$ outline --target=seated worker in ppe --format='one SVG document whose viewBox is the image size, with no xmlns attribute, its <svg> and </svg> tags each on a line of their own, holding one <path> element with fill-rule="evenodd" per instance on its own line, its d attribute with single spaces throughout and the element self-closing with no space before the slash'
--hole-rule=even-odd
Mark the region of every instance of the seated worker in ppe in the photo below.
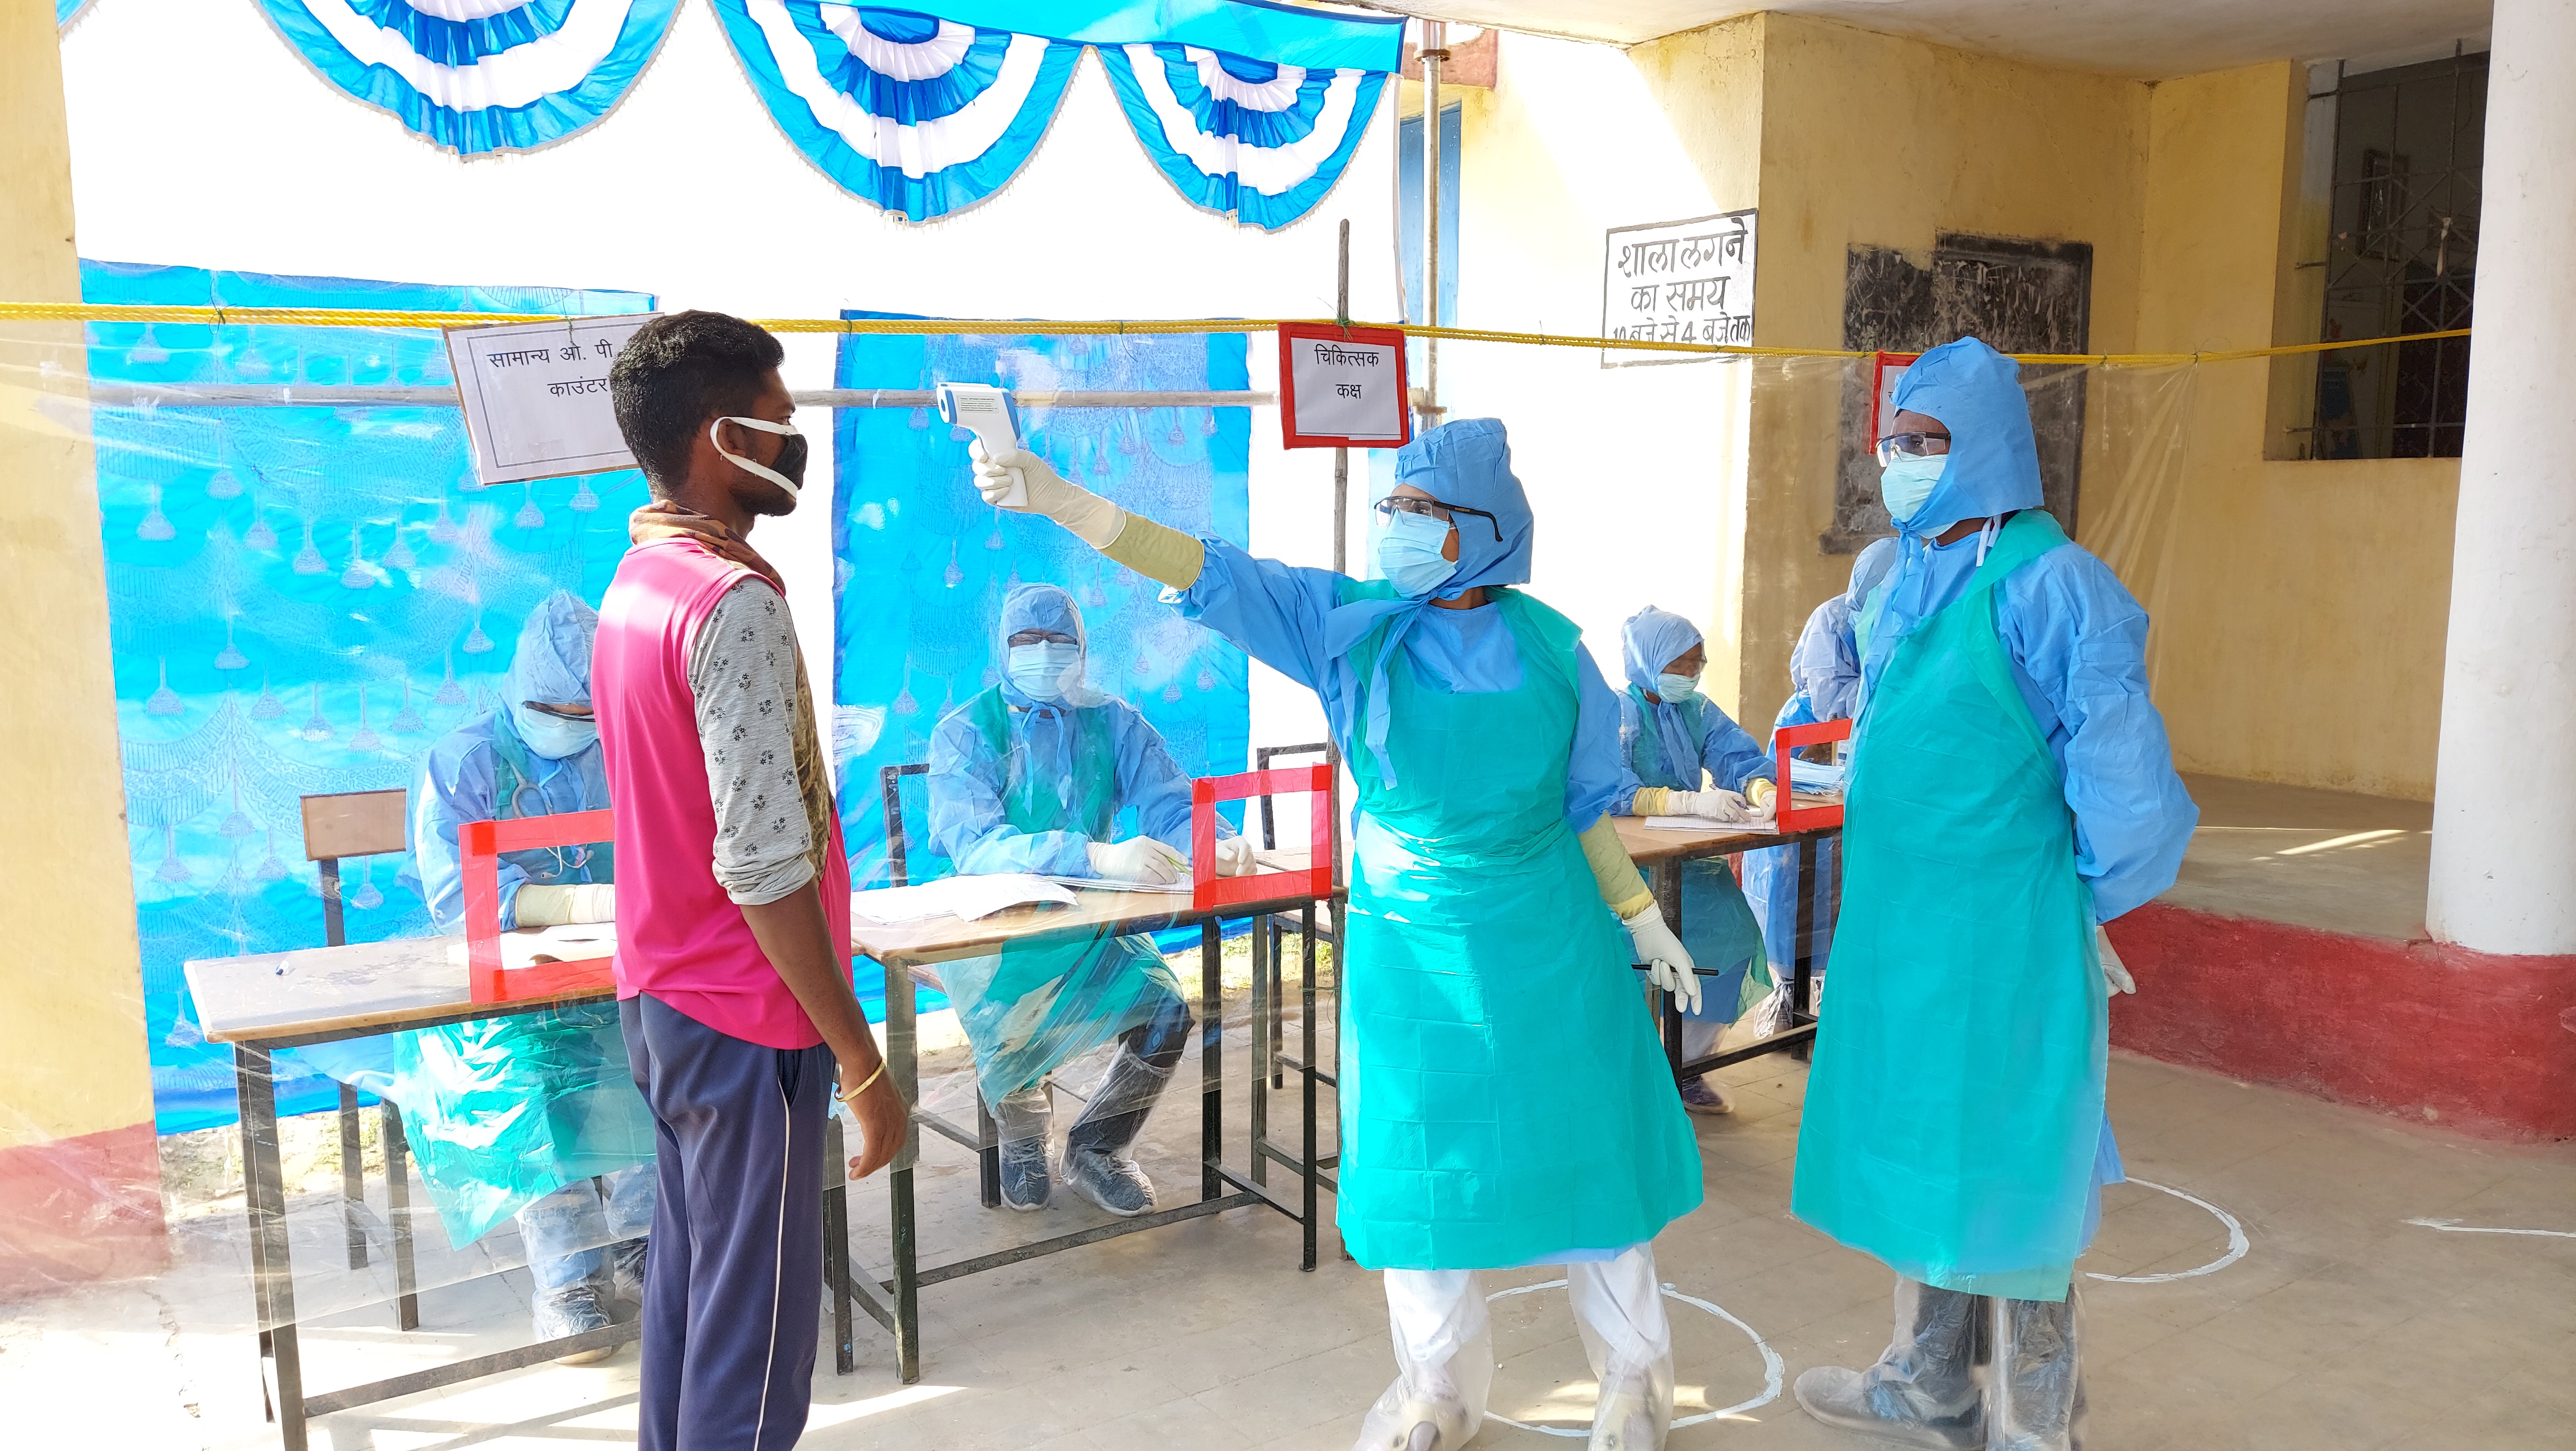
<svg viewBox="0 0 2576 1451">
<path fill-rule="evenodd" d="M 1359 788 L 1345 954 L 1338 1228 L 1351 1255 L 1385 1274 L 1399 1376 L 1365 1416 L 1358 1447 L 1454 1451 L 1478 1432 L 1496 1361 L 1478 1270 L 1559 1263 L 1601 1388 L 1590 1444 L 1643 1451 L 1661 1444 L 1672 1410 L 1671 1342 L 1649 1241 L 1702 1199 L 1699 1154 L 1628 968 L 1641 959 L 1679 996 L 1695 990 L 1690 955 L 1668 929 L 1606 816 L 1618 788 L 1617 702 L 1568 619 L 1512 586 L 1529 580 L 1534 523 L 1499 421 L 1478 418 L 1432 428 L 1396 454 L 1396 489 L 1377 506 L 1373 581 L 1256 558 L 1221 539 L 1192 539 L 1077 488 L 1024 450 L 978 463 L 977 486 L 996 504 L 1023 473 L 1028 504 L 1119 562 L 1167 585 L 1165 601 L 1317 694 Z"/>
<path fill-rule="evenodd" d="M 402 1107 L 413 1153 L 452 1241 L 460 1247 L 515 1210 L 535 1284 L 534 1319 L 537 1338 L 550 1339 L 610 1325 L 613 1298 L 640 1304 L 645 1245 L 655 1206 L 652 1127 L 629 1071 L 613 1003 L 461 1023 L 397 1036 L 394 1081 L 385 1093 Z M 440 931 L 464 930 L 461 824 L 592 810 L 610 806 L 590 699 L 590 665 L 598 615 L 570 592 L 556 591 L 532 613 L 518 640 L 499 708 L 464 721 L 432 746 L 412 802 L 414 856 L 404 875 L 418 886 Z M 613 921 L 613 860 L 605 843 L 504 853 L 498 867 L 501 929 Z M 605 1358 L 604 1350 L 568 1357 L 576 1362 Z"/>
<path fill-rule="evenodd" d="M 1913 1445 L 2067 1451 L 2083 1443 L 2082 1331 L 2070 1271 L 2098 1225 L 2100 1186 L 2123 1177 L 2105 1111 L 2107 992 L 2134 990 L 2098 928 L 2172 884 L 2198 812 L 2181 785 L 2143 670 L 2148 618 L 2117 579 L 2046 514 L 2030 417 L 2015 363 L 1972 337 L 1925 352 L 1896 387 L 1895 433 L 1879 442 L 1883 496 L 1902 536 L 1893 570 L 1867 593 L 1854 627 L 1862 674 L 1843 835 L 1846 866 L 1830 1011 L 1822 1019 L 1806 1100 L 1792 1198 L 1797 1216 L 1897 1271 L 1895 1336 L 1883 1359 L 1867 1369 L 1811 1368 L 1795 1382 L 1799 1403 L 1823 1423 Z"/>
<path fill-rule="evenodd" d="M 1085 683 L 1083 623 L 1071 595 L 1052 584 L 1022 584 L 1006 596 L 1000 621 L 1005 679 L 943 718 L 933 733 L 928 776 L 932 846 L 965 873 L 1020 872 L 1177 886 L 1189 881 L 1190 780 L 1139 712 Z M 1076 1191 L 1112 1214 L 1134 1217 L 1155 1207 L 1153 1186 L 1128 1152 L 1183 1053 L 1193 1021 L 1179 985 L 1148 933 L 1090 942 L 1013 945 L 999 955 L 944 963 L 940 975 L 968 1033 L 980 1087 L 999 1125 L 1002 1197 L 1011 1209 L 1043 1209 L 1050 1195 L 1048 1073 L 1114 1037 L 1121 1043 L 1107 1076 L 1065 1136 L 1061 1173 Z M 1249 843 L 1236 836 L 1220 843 L 1220 870 L 1235 875 L 1250 869 Z M 1132 808 L 1137 834 L 1117 840 L 1116 821 Z"/>
<path fill-rule="evenodd" d="M 1852 633 L 1853 611 L 1896 561 L 1896 541 L 1882 538 L 1863 549 L 1855 562 L 1847 592 L 1828 599 L 1811 613 L 1793 650 L 1790 675 L 1794 691 L 1775 716 L 1773 730 L 1851 718 L 1859 688 L 1860 664 Z M 1758 914 L 1774 983 L 1788 979 L 1799 951 L 1797 846 L 1780 846 L 1743 854 L 1743 892 Z M 1811 1012 L 1821 1000 L 1822 977 L 1827 970 L 1838 900 L 1839 841 L 1828 836 L 1814 843 L 1808 949 L 1813 977 Z M 1775 986 L 1769 1005 L 1753 1011 L 1757 1023 L 1778 1024 L 1779 989 Z"/>
<path fill-rule="evenodd" d="M 1697 688 L 1707 658 L 1701 631 L 1679 616 L 1650 606 L 1627 619 L 1623 629 L 1623 655 L 1629 689 L 1620 697 L 1622 781 L 1613 813 L 1641 816 L 1695 816 L 1726 822 L 1764 822 L 1773 818 L 1775 766 L 1757 742 Z M 1681 869 L 1681 939 L 1699 966 L 1723 973 L 1700 981 L 1701 1002 L 1684 1017 L 1682 1052 L 1685 1063 L 1711 1054 L 1724 1028 L 1739 1016 L 1747 998 L 1770 986 L 1762 934 L 1735 876 L 1722 858 L 1685 861 Z M 1691 1112 L 1723 1114 L 1734 1108 L 1722 1085 L 1694 1076 L 1680 1088 L 1683 1103 Z M 1716 783 L 1703 790 L 1703 770 Z"/>
</svg>

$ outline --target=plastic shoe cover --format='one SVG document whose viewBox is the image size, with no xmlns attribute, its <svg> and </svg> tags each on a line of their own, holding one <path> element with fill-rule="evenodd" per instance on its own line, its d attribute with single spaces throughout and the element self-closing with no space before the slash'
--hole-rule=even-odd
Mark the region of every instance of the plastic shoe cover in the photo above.
<svg viewBox="0 0 2576 1451">
<path fill-rule="evenodd" d="M 2072 1284 L 2065 1302 L 1998 1299 L 1990 1303 L 1992 1360 L 1986 1397 L 1988 1429 L 1987 1451 L 2081 1451 L 2084 1443 L 2085 1397 L 2080 1372 L 2082 1308 Z"/>
<path fill-rule="evenodd" d="M 1566 1265 L 1568 1298 L 1587 1357 L 1600 1388 L 1588 1444 L 1591 1451 L 1660 1451 L 1672 1420 L 1673 1374 L 1671 1334 L 1650 1246 L 1638 1244 L 1608 1261 Z"/>
<path fill-rule="evenodd" d="M 1001 1202 L 1011 1209 L 1030 1213 L 1044 1208 L 1052 1194 L 1048 1163 L 1048 1139 L 1052 1114 L 1048 1091 L 1042 1082 L 1009 1095 L 996 1106 L 995 1118 L 1000 1139 L 999 1152 Z"/>
<path fill-rule="evenodd" d="M 1681 1085 L 1680 1096 L 1687 1111 L 1695 1114 L 1721 1115 L 1734 1113 L 1735 1105 L 1731 1096 L 1722 1084 L 1701 1077 L 1687 1080 Z"/>
<path fill-rule="evenodd" d="M 1068 1154 L 1083 1150 L 1121 1155 L 1136 1140 L 1148 1114 L 1170 1081 L 1172 1069 L 1155 1067 L 1127 1044 L 1122 1044 L 1099 1088 L 1067 1133 L 1065 1141 Z"/>
<path fill-rule="evenodd" d="M 1123 1217 L 1139 1216 L 1155 1208 L 1154 1190 L 1150 1180 L 1130 1157 L 1092 1149 L 1068 1148 L 1063 1167 L 1064 1178 L 1073 1189 L 1109 1213 Z"/>
<path fill-rule="evenodd" d="M 1458 1451 L 1481 1427 L 1495 1367 L 1489 1313 L 1477 1274 L 1469 1270 L 1429 1271 L 1390 1270 L 1384 1273 L 1392 1344 L 1399 1373 L 1369 1410 L 1353 1451 Z"/>
<path fill-rule="evenodd" d="M 616 1298 L 640 1307 L 643 1297 L 649 1241 L 640 1238 L 621 1242 L 611 1247 L 612 1292 Z"/>
<path fill-rule="evenodd" d="M 535 1338 L 542 1342 L 604 1328 L 614 1323 L 594 1286 L 585 1283 L 559 1291 L 538 1295 L 534 1308 L 533 1321 Z M 562 1356 L 558 1362 L 567 1365 L 585 1365 L 605 1360 L 614 1353 L 614 1347 L 603 1347 Z"/>
<path fill-rule="evenodd" d="M 1811 1368 L 1793 1386 L 1797 1400 L 1812 1418 L 1831 1426 L 1935 1451 L 1975 1451 L 1987 1443 L 1977 1375 L 1980 1321 L 1987 1312 L 1985 1298 L 1936 1288 L 1900 1277 L 1895 1290 L 1895 1335 L 1879 1362 L 1862 1372 L 1832 1366 Z"/>
<path fill-rule="evenodd" d="M 1367 1416 L 1353 1451 L 1459 1451 L 1466 1443 L 1472 1431 L 1466 1407 L 1457 1399 L 1425 1400 L 1402 1395 L 1403 1385 L 1400 1380 L 1386 1391 Z"/>
</svg>

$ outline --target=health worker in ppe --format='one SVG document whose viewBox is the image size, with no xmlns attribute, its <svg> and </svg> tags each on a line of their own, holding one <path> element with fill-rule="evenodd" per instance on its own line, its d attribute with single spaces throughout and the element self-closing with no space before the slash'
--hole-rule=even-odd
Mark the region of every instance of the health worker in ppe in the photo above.
<svg viewBox="0 0 2576 1451">
<path fill-rule="evenodd" d="M 1901 535 L 1893 568 L 1862 600 L 1854 631 L 1862 673 L 1842 835 L 1847 860 L 1830 995 L 1807 1092 L 1792 1198 L 1797 1216 L 1897 1271 L 1895 1337 L 1873 1367 L 1809 1369 L 1794 1386 L 1802 1407 L 1826 1424 L 1919 1446 L 2065 1451 L 2083 1444 L 2082 1326 L 2070 1270 L 2098 1227 L 2100 1186 L 2123 1177 L 2104 1107 L 2108 992 L 2134 990 L 2099 928 L 2170 886 L 2198 816 L 2175 771 L 2143 669 L 2148 618 L 2104 563 L 2069 540 L 2045 510 L 2029 413 L 2015 362 L 1972 337 L 1925 352 L 1898 383 L 1893 435 L 1879 441 L 1884 497 Z"/>
<path fill-rule="evenodd" d="M 1880 539 L 1863 549 L 1855 562 L 1847 590 L 1819 605 L 1810 615 L 1793 650 L 1790 672 L 1793 693 L 1776 714 L 1772 730 L 1852 718 L 1859 689 L 1860 665 L 1851 625 L 1857 605 L 1894 564 L 1898 552 L 1895 539 Z M 1780 846 L 1746 853 L 1743 858 L 1743 891 L 1759 915 L 1773 979 L 1786 982 L 1801 948 L 1798 919 L 1798 846 Z M 1822 981 L 1828 967 L 1838 898 L 1839 841 L 1829 837 L 1816 841 L 1808 888 L 1811 904 L 1806 948 L 1812 974 L 1810 1012 L 1821 1002 Z M 1771 998 L 1748 1015 L 1767 1032 L 1784 1025 L 1782 991 L 1776 985 Z"/>
<path fill-rule="evenodd" d="M 1071 595 L 1052 584 L 1022 584 L 1005 597 L 1000 626 L 1004 679 L 943 718 L 934 731 L 927 778 L 932 845 L 966 873 L 1016 872 L 1178 887 L 1189 881 L 1190 779 L 1138 711 L 1086 683 L 1084 625 Z M 944 964 L 941 977 L 969 1035 L 980 1089 L 999 1126 L 1002 1202 L 1019 1211 L 1043 1209 L 1050 1195 L 1048 1074 L 1078 1055 L 1117 1039 L 1109 1073 L 1066 1133 L 1059 1171 L 1076 1192 L 1113 1214 L 1134 1217 L 1154 1208 L 1154 1188 L 1128 1152 L 1184 1051 L 1193 1020 L 1178 982 L 1147 933 L 1091 942 L 1014 944 L 998 955 Z M 1248 841 L 1231 836 L 1219 843 L 1219 871 L 1238 875 L 1252 867 Z M 1121 837 L 1118 821 L 1131 812 L 1136 829 Z"/>
<path fill-rule="evenodd" d="M 1768 822 L 1774 814 L 1775 767 L 1763 750 L 1725 711 L 1698 691 L 1707 656 L 1701 632 L 1681 616 L 1650 606 L 1627 619 L 1623 628 L 1623 655 L 1628 687 L 1620 699 L 1622 781 L 1613 812 L 1641 816 L 1692 816 L 1723 822 Z M 1711 1055 L 1724 1028 L 1737 1019 L 1746 1003 L 1768 991 L 1771 981 L 1760 928 L 1732 871 L 1721 858 L 1686 861 L 1680 871 L 1681 939 L 1699 968 L 1719 975 L 1701 978 L 1701 1002 L 1683 1021 L 1682 1052 L 1685 1063 Z M 1681 1099 L 1691 1112 L 1723 1114 L 1734 1108 L 1722 1085 L 1696 1075 L 1682 1083 Z"/>
<path fill-rule="evenodd" d="M 1119 562 L 1167 585 L 1165 601 L 1317 694 L 1359 790 L 1345 942 L 1338 1226 L 1348 1252 L 1385 1276 L 1399 1376 L 1366 1415 L 1358 1447 L 1453 1451 L 1478 1432 L 1495 1363 L 1479 1270 L 1564 1263 L 1574 1310 L 1601 1389 L 1591 1436 L 1594 1447 L 1658 1447 L 1672 1415 L 1671 1343 L 1649 1241 L 1701 1201 L 1700 1157 L 1628 967 L 1641 960 L 1686 1002 L 1697 989 L 1690 954 L 1668 929 L 1607 817 L 1619 787 L 1617 702 L 1569 619 L 1526 594 L 1535 526 L 1499 421 L 1476 418 L 1432 428 L 1396 454 L 1394 491 L 1376 505 L 1372 581 L 1257 558 L 1218 538 L 1193 539 L 1078 488 L 1023 450 L 978 463 L 978 488 L 999 504 L 1016 469 L 1027 477 L 1027 503 Z"/>
<path fill-rule="evenodd" d="M 628 1068 L 614 1003 L 474 1021 L 394 1036 L 393 1080 L 381 1091 L 401 1107 L 413 1152 L 452 1242 L 461 1247 L 515 1212 L 534 1280 L 534 1330 L 541 1341 L 604 1327 L 615 1321 L 614 1302 L 640 1303 L 645 1246 L 655 1204 L 652 1124 Z M 413 859 L 403 876 L 420 890 L 440 931 L 464 930 L 460 825 L 470 822 L 596 810 L 610 805 L 591 705 L 590 666 L 598 615 L 572 593 L 558 590 L 538 605 L 521 632 L 497 708 L 467 720 L 433 744 L 412 800 Z M 498 867 L 501 929 L 612 922 L 615 917 L 612 848 L 604 843 L 504 853 Z M 567 1358 L 578 1362 L 605 1358 L 604 1349 Z"/>
</svg>

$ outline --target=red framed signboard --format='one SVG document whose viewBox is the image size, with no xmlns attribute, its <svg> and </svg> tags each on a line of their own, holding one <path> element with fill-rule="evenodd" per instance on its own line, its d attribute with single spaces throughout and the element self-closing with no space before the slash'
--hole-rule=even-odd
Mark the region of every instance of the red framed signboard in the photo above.
<svg viewBox="0 0 2576 1451">
<path fill-rule="evenodd" d="M 1192 783 L 1192 866 L 1193 910 L 1203 912 L 1234 904 L 1269 899 L 1284 888 L 1325 898 L 1334 892 L 1337 863 L 1332 828 L 1336 782 L 1335 767 L 1318 764 L 1195 779 Z M 1216 873 L 1217 803 L 1302 792 L 1310 796 L 1309 866 L 1303 870 L 1256 872 L 1246 876 L 1222 877 Z"/>
<path fill-rule="evenodd" d="M 612 956 L 543 961 L 522 969 L 505 967 L 499 923 L 498 857 L 505 852 L 596 843 L 613 839 L 613 814 L 609 809 L 491 821 L 465 822 L 459 828 L 469 965 L 469 1002 L 499 1003 L 601 989 L 613 985 Z"/>
<path fill-rule="evenodd" d="M 1412 434 L 1404 335 L 1398 330 L 1327 323 L 1282 323 L 1277 330 L 1280 349 L 1279 386 L 1284 448 L 1395 448 L 1410 442 Z"/>
<path fill-rule="evenodd" d="M 1801 809 L 1796 806 L 1791 761 L 1794 751 L 1811 745 L 1846 740 L 1852 735 L 1854 723 L 1850 718 L 1833 721 L 1780 728 L 1773 733 L 1777 789 L 1775 822 L 1779 832 L 1788 833 L 1842 824 L 1844 808 L 1840 803 Z"/>
</svg>

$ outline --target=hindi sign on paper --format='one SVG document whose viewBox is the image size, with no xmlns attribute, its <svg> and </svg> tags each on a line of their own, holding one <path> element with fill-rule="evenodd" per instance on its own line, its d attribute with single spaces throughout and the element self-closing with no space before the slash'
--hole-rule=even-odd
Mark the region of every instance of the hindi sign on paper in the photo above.
<svg viewBox="0 0 2576 1451">
<path fill-rule="evenodd" d="M 1283 324 L 1278 330 L 1280 349 L 1281 410 L 1284 447 L 1398 447 L 1410 440 L 1410 415 L 1403 334 L 1389 329 L 1354 328 L 1331 324 Z"/>
<path fill-rule="evenodd" d="M 1753 342 L 1753 320 L 1756 211 L 1748 209 L 1709 217 L 1610 229 L 1606 233 L 1602 337 L 1745 346 Z M 1604 367 L 1702 360 L 1707 356 L 1604 349 L 1600 359 Z"/>
<path fill-rule="evenodd" d="M 479 477 L 486 485 L 634 467 L 612 413 L 608 379 L 610 364 L 632 334 L 658 314 L 620 314 L 543 323 L 452 329 L 445 334 Z"/>
</svg>

